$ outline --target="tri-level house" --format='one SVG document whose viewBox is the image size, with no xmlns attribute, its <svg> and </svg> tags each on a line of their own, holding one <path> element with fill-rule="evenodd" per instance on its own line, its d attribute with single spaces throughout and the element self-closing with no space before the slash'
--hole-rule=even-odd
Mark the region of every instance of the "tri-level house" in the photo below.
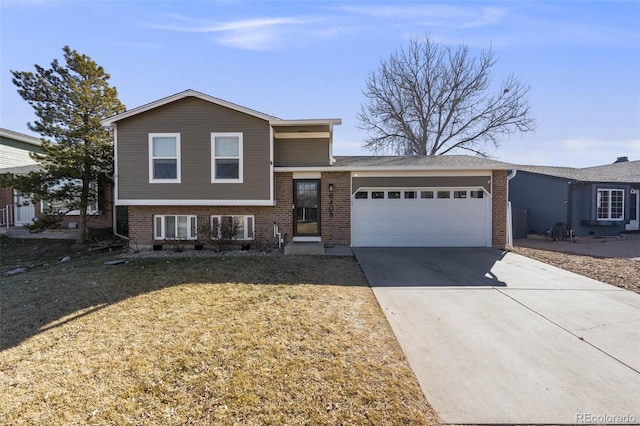
<svg viewBox="0 0 640 426">
<path fill-rule="evenodd" d="M 243 243 L 259 240 L 268 244 L 277 244 L 280 237 L 286 243 L 293 241 L 316 241 L 332 246 L 505 246 L 507 239 L 507 178 L 512 165 L 470 156 L 407 157 L 397 156 L 345 157 L 333 156 L 333 131 L 341 119 L 281 119 L 192 90 L 187 90 L 104 120 L 103 124 L 114 128 L 116 166 L 114 196 L 117 209 L 128 222 L 128 237 L 133 248 L 146 249 L 177 241 L 185 245 L 217 238 L 221 224 L 233 224 L 233 239 Z"/>
</svg>

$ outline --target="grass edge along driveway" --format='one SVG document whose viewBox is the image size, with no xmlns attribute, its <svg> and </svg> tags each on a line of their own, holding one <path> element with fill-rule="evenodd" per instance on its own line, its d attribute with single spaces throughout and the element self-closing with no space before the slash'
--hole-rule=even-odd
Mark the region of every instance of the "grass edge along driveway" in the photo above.
<svg viewBox="0 0 640 426">
<path fill-rule="evenodd" d="M 3 278 L 0 288 L 2 318 L 0 364 L 0 384 L 4 390 L 0 405 L 0 421 L 5 424 L 159 424 L 439 424 L 436 415 L 428 405 L 405 358 L 356 261 L 349 257 L 272 257 L 153 259 L 137 259 L 115 267 L 102 266 L 109 256 L 97 255 L 74 259 L 66 263 L 36 266 L 24 274 Z M 11 251 L 3 240 L 3 258 L 11 259 Z"/>
</svg>

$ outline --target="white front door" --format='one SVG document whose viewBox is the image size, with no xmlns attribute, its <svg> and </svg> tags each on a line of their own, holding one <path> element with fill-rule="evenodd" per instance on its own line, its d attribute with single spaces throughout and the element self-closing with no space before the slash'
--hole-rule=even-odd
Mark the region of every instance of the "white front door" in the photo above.
<svg viewBox="0 0 640 426">
<path fill-rule="evenodd" d="M 26 224 L 31 224 L 35 215 L 35 206 L 32 199 L 28 197 L 24 197 L 19 194 L 18 191 L 14 190 L 14 216 L 15 226 L 22 226 Z"/>
<path fill-rule="evenodd" d="M 640 210 L 640 200 L 639 193 L 640 191 L 636 189 L 632 189 L 630 192 L 629 208 L 630 216 L 629 215 L 630 221 L 626 226 L 626 230 L 640 230 L 640 222 L 639 218 Z"/>
</svg>

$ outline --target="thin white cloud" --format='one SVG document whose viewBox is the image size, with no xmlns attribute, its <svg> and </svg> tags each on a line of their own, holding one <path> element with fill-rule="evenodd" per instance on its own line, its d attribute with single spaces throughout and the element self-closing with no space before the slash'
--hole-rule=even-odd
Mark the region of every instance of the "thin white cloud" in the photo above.
<svg viewBox="0 0 640 426">
<path fill-rule="evenodd" d="M 174 17 L 182 23 L 178 24 L 150 24 L 149 27 L 159 29 L 179 32 L 196 33 L 212 33 L 217 34 L 214 40 L 223 45 L 236 48 L 255 50 L 265 50 L 279 47 L 284 44 L 290 43 L 294 44 L 304 35 L 313 36 L 313 25 L 323 22 L 324 18 L 310 17 L 291 17 L 259 18 L 212 23 L 192 21 L 182 16 Z"/>
<path fill-rule="evenodd" d="M 344 11 L 357 15 L 396 20 L 409 20 L 424 25 L 445 27 L 472 28 L 497 24 L 505 16 L 507 9 L 496 7 L 467 7 L 443 5 L 412 5 L 388 6 L 377 6 L 373 5 L 361 6 L 347 6 L 340 8 Z"/>
<path fill-rule="evenodd" d="M 466 28 L 471 28 L 482 27 L 496 24 L 500 22 L 506 13 L 506 9 L 493 7 L 485 7 L 481 9 L 479 16 L 477 18 L 469 20 L 461 25 Z"/>
</svg>

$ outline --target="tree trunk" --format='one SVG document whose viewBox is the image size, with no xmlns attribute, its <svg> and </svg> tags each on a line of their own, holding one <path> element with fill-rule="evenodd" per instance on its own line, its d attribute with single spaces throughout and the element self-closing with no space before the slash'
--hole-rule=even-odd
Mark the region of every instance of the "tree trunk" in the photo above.
<svg viewBox="0 0 640 426">
<path fill-rule="evenodd" d="M 84 170 L 82 182 L 81 198 L 80 203 L 80 220 L 78 226 L 78 237 L 76 241 L 77 244 L 82 244 L 85 242 L 87 222 L 87 210 L 89 202 L 90 180 L 91 180 L 90 173 L 90 164 L 85 160 Z"/>
<path fill-rule="evenodd" d="M 78 226 L 78 236 L 75 244 L 82 244 L 85 242 L 86 232 L 86 224 L 87 206 L 84 202 L 80 207 L 80 218 Z"/>
</svg>

